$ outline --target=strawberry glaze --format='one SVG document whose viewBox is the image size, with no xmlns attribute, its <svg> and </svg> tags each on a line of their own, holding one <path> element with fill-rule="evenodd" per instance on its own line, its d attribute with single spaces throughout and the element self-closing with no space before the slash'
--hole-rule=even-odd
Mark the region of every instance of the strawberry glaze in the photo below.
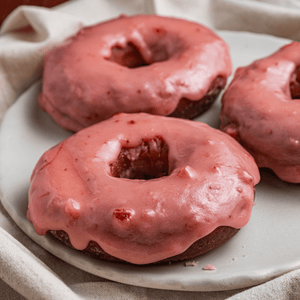
<svg viewBox="0 0 300 300">
<path fill-rule="evenodd" d="M 258 60 L 247 66 L 237 70 L 233 80 L 223 96 L 222 103 L 223 105 L 221 115 L 221 129 L 239 141 L 254 157 L 259 167 L 266 167 L 271 169 L 283 180 L 294 183 L 300 183 L 300 113 L 299 86 L 298 77 L 300 62 L 300 43 L 294 42 L 283 47 L 269 57 Z"/>
<path fill-rule="evenodd" d="M 186 98 L 195 102 L 205 96 L 214 80 L 219 76 L 225 81 L 232 71 L 231 61 L 227 44 L 209 29 L 199 24 L 184 20 L 152 15 L 141 15 L 129 17 L 124 16 L 94 26 L 82 29 L 76 36 L 70 38 L 61 46 L 56 48 L 45 56 L 44 67 L 43 90 L 39 98 L 39 104 L 46 111 L 64 128 L 72 131 L 76 131 L 111 117 L 115 114 L 121 112 L 144 112 L 160 115 L 170 115 L 176 108 L 181 98 Z"/>
<path fill-rule="evenodd" d="M 141 114 L 119 114 L 110 119 L 82 130 L 44 153 L 33 171 L 29 193 L 29 202 L 28 217 L 38 234 L 43 235 L 49 230 L 63 230 L 67 232 L 74 247 L 83 250 L 91 240 L 96 241 L 108 254 L 135 264 L 145 264 L 155 262 L 182 253 L 197 240 L 207 235 L 219 226 L 228 226 L 238 228 L 245 226 L 249 220 L 254 198 L 254 186 L 260 179 L 258 169 L 252 157 L 233 139 L 226 134 L 199 122 L 151 115 Z M 158 135 L 168 146 L 168 175 L 148 180 L 120 178 L 112 176 L 110 167 L 117 159 L 122 149 L 134 148 Z"/>
</svg>

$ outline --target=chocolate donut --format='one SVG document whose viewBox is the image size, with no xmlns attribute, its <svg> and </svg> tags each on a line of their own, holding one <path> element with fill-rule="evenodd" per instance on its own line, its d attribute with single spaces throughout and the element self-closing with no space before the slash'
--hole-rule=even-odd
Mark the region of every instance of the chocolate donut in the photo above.
<svg viewBox="0 0 300 300">
<path fill-rule="evenodd" d="M 138 114 L 119 114 L 110 119 L 84 129 L 63 141 L 43 154 L 33 171 L 29 193 L 28 219 L 32 222 L 37 234 L 44 235 L 49 231 L 75 248 L 106 260 L 119 260 L 137 264 L 145 264 L 193 257 L 206 252 L 222 244 L 236 233 L 238 229 L 246 225 L 250 217 L 254 198 L 254 187 L 259 181 L 258 169 L 252 157 L 233 139 L 226 134 L 200 122 L 152 115 L 142 113 Z"/>
<path fill-rule="evenodd" d="M 300 43 L 293 41 L 268 57 L 257 60 L 248 66 L 237 69 L 233 80 L 223 96 L 222 101 L 221 124 L 221 129 L 233 137 L 243 145 L 252 155 L 255 159 L 259 167 L 272 169 L 278 177 L 285 181 L 293 183 L 300 183 L 300 78 Z"/>
<path fill-rule="evenodd" d="M 70 38 L 61 46 L 57 47 L 46 55 L 44 61 L 43 89 L 38 100 L 42 109 L 49 113 L 58 124 L 67 130 L 76 131 L 109 118 L 118 113 L 122 112 L 131 113 L 144 112 L 152 114 L 185 118 L 194 118 L 209 108 L 225 85 L 232 68 L 227 44 L 208 28 L 196 23 L 180 19 L 151 15 L 140 15 L 128 17 L 124 16 L 82 29 L 74 36 Z"/>
</svg>

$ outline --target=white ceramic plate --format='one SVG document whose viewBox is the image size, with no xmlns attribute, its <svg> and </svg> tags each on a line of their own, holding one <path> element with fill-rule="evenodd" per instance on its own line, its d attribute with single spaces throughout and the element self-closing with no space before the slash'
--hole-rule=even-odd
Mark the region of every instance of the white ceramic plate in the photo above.
<svg viewBox="0 0 300 300">
<path fill-rule="evenodd" d="M 0 167 L 1 190 L 3 194 L 3 205 L 22 230 L 35 241 L 50 252 L 67 262 L 90 273 L 115 281 L 138 286 L 164 289 L 198 291 L 214 291 L 248 287 L 261 283 L 300 267 L 300 238 L 299 234 L 300 222 L 300 185 L 284 183 L 271 174 L 263 173 L 261 183 L 257 186 L 256 201 L 250 222 L 233 239 L 209 253 L 195 259 L 197 265 L 193 267 L 186 267 L 183 262 L 162 266 L 152 266 L 148 267 L 116 264 L 91 259 L 79 252 L 68 248 L 50 236 L 38 236 L 26 218 L 27 204 L 27 194 L 31 172 L 42 153 L 52 146 L 71 134 L 62 129 L 52 121 L 50 117 L 39 109 L 36 99 L 42 85 L 38 82 L 22 95 L 6 114 L 2 124 L 0 136 Z M 267 36 L 241 33 L 220 32 L 220 35 L 230 44 L 234 67 L 245 65 L 256 59 L 267 55 L 273 52 L 288 41 Z M 220 102 L 216 102 L 212 109 L 198 120 L 204 121 L 215 127 L 219 127 L 219 118 Z M 214 271 L 205 271 L 201 269 L 208 264 L 212 264 L 218 269 Z"/>
</svg>

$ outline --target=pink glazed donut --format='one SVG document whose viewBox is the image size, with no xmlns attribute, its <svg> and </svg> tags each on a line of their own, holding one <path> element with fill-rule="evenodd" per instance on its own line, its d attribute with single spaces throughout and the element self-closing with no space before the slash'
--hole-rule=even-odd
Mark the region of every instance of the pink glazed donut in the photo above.
<svg viewBox="0 0 300 300">
<path fill-rule="evenodd" d="M 70 38 L 61 46 L 49 52 L 44 59 L 43 89 L 38 101 L 42 109 L 49 113 L 58 124 L 67 130 L 76 131 L 109 118 L 118 113 L 123 112 L 130 113 L 143 112 L 159 115 L 167 115 L 183 118 L 194 118 L 208 109 L 226 84 L 227 78 L 232 73 L 232 67 L 227 44 L 208 28 L 196 23 L 180 19 L 151 15 L 139 15 L 128 17 L 123 16 L 91 27 L 84 28 L 76 35 Z"/>
<path fill-rule="evenodd" d="M 280 179 L 293 183 L 300 183 L 300 66 L 300 43 L 296 42 L 292 42 L 268 57 L 258 60 L 247 66 L 237 70 L 233 80 L 222 98 L 221 129 L 239 141 L 252 155 L 255 159 L 259 167 L 265 167 L 273 170 Z"/>
<path fill-rule="evenodd" d="M 254 199 L 254 186 L 260 181 L 259 172 L 253 158 L 236 141 L 226 134 L 200 122 L 140 113 L 141 114 L 119 114 L 107 120 L 82 130 L 44 153 L 33 171 L 29 193 L 28 219 L 32 222 L 37 233 L 44 236 L 48 231 L 71 246 L 101 259 L 128 262 L 135 264 L 146 264 L 191 258 L 208 251 L 224 243 L 249 221 Z"/>
</svg>

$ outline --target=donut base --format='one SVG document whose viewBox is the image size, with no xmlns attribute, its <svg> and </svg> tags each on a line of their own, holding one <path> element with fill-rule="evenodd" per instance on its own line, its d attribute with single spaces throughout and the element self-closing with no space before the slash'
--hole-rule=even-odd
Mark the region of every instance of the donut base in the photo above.
<svg viewBox="0 0 300 300">
<path fill-rule="evenodd" d="M 155 264 L 166 264 L 172 262 L 174 262 L 191 259 L 195 258 L 195 257 L 206 253 L 220 246 L 233 237 L 239 230 L 239 229 L 234 228 L 226 226 L 220 226 L 213 231 L 208 235 L 198 240 L 194 243 L 184 252 L 180 254 L 154 263 Z M 94 241 L 90 241 L 88 245 L 84 250 L 80 251 L 93 258 L 100 259 L 106 261 L 114 262 L 130 264 L 128 262 L 112 256 L 107 253 Z M 64 231 L 60 230 L 50 230 L 49 233 L 69 247 L 75 249 L 72 245 L 69 238 L 68 234 Z"/>
<path fill-rule="evenodd" d="M 224 88 L 226 84 L 226 79 L 223 77 L 217 77 L 213 82 L 210 87 L 207 93 L 204 97 L 199 100 L 195 101 L 190 100 L 186 98 L 182 98 L 179 102 L 174 112 L 168 115 L 170 117 L 180 118 L 187 119 L 193 119 L 199 116 L 208 110 L 216 100 L 221 92 Z"/>
</svg>

